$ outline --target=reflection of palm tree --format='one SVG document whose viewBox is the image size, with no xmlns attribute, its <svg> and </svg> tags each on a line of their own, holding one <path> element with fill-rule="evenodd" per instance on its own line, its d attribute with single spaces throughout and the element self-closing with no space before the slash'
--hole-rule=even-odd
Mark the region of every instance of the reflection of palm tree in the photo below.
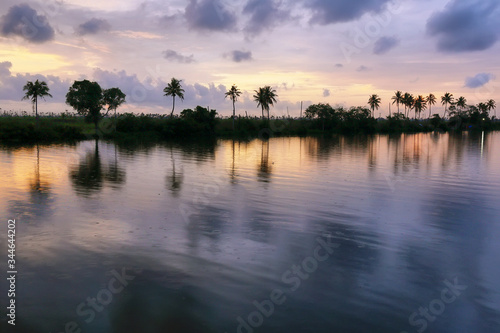
<svg viewBox="0 0 500 333">
<path fill-rule="evenodd" d="M 268 182 L 272 172 L 272 167 L 269 163 L 269 140 L 264 140 L 266 141 L 262 141 L 261 158 L 261 160 L 259 166 L 259 175 L 260 181 L 267 182 Z"/>
<path fill-rule="evenodd" d="M 168 176 L 167 179 L 167 183 L 168 181 L 170 191 L 176 196 L 179 192 L 181 188 L 183 180 L 183 174 L 181 173 L 176 173 L 175 160 L 172 147 L 171 148 L 171 156 L 173 168 L 172 171 L 172 175 Z"/>
<path fill-rule="evenodd" d="M 236 141 L 232 140 L 232 164 L 230 176 L 231 180 L 234 182 L 236 178 L 235 163 L 235 142 Z"/>
</svg>

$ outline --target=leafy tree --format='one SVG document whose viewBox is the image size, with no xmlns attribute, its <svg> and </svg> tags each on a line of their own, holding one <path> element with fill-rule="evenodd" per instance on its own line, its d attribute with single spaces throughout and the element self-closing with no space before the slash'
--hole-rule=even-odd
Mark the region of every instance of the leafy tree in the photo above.
<svg viewBox="0 0 500 333">
<path fill-rule="evenodd" d="M 268 121 L 270 118 L 270 111 L 269 113 L 270 106 L 273 106 L 275 102 L 276 104 L 276 98 L 279 96 L 275 93 L 277 92 L 269 86 L 264 86 L 266 87 L 261 87 L 257 90 L 255 90 L 254 101 L 257 102 L 257 106 L 259 107 L 260 106 L 262 110 L 262 118 L 264 118 L 264 109 L 265 111 L 266 109 L 267 113 Z"/>
<path fill-rule="evenodd" d="M 425 98 L 421 95 L 419 95 L 414 101 L 415 117 L 416 119 L 418 113 L 420 119 L 420 116 L 421 112 L 427 108 L 427 105 L 426 98 Z"/>
<path fill-rule="evenodd" d="M 339 118 L 336 111 L 328 104 L 318 103 L 320 104 L 315 104 L 311 105 L 306 109 L 305 114 L 306 118 L 313 119 L 317 118 L 321 121 L 322 127 L 323 132 L 325 128 L 325 122 L 330 120 L 337 121 Z"/>
<path fill-rule="evenodd" d="M 373 118 L 375 115 L 375 110 L 378 110 L 380 106 L 381 100 L 381 99 L 378 95 L 374 94 L 375 95 L 371 95 L 368 101 L 368 105 L 369 104 L 373 114 Z"/>
<path fill-rule="evenodd" d="M 108 106 L 106 116 L 109 111 L 114 110 L 115 117 L 116 119 L 116 111 L 118 107 L 122 104 L 126 102 L 125 97 L 126 99 L 126 95 L 118 88 L 112 88 L 104 90 L 103 94 L 104 104 Z"/>
<path fill-rule="evenodd" d="M 34 83 L 30 81 L 23 87 L 23 91 L 25 91 L 25 96 L 21 99 L 25 100 L 27 99 L 31 100 L 35 107 L 36 120 L 38 125 L 38 119 L 37 102 L 39 97 L 45 100 L 45 96 L 53 97 L 49 92 L 49 88 L 46 82 L 42 81 L 41 82 L 37 79 Z"/>
<path fill-rule="evenodd" d="M 87 80 L 83 80 L 81 81 L 75 81 L 69 89 L 69 91 L 66 95 L 66 103 L 75 109 L 79 114 L 84 115 L 86 120 L 95 124 L 96 135 L 98 131 L 98 124 L 102 116 L 101 111 L 105 103 L 103 96 L 103 92 L 100 86 L 97 82 L 91 82 Z"/>
<path fill-rule="evenodd" d="M 391 104 L 397 104 L 398 112 L 399 114 L 399 105 L 402 104 L 403 99 L 403 95 L 401 91 L 396 91 L 394 96 L 392 97 L 393 103 Z"/>
<path fill-rule="evenodd" d="M 446 92 L 441 98 L 441 102 L 445 107 L 444 115 L 443 118 L 445 118 L 448 110 L 448 105 L 454 104 L 453 103 L 454 97 L 453 99 L 453 94 Z"/>
<path fill-rule="evenodd" d="M 232 123 L 233 127 L 233 132 L 234 130 L 235 112 L 235 103 L 242 92 L 238 89 L 236 85 L 233 85 L 229 91 L 225 93 L 225 98 L 229 97 L 231 100 L 233 104 L 233 119 Z"/>
<path fill-rule="evenodd" d="M 173 115 L 175 107 L 175 97 L 179 97 L 182 100 L 184 100 L 184 94 L 185 90 L 182 88 L 181 83 L 182 80 L 178 80 L 174 78 L 172 78 L 170 83 L 163 90 L 165 94 L 164 96 L 172 96 L 173 100 L 173 105 L 171 113 L 171 115 L 169 116 L 173 117 Z"/>
<path fill-rule="evenodd" d="M 432 105 L 435 105 L 437 101 L 437 100 L 434 94 L 430 93 L 427 97 L 426 99 L 429 106 L 429 120 L 431 117 Z"/>
</svg>

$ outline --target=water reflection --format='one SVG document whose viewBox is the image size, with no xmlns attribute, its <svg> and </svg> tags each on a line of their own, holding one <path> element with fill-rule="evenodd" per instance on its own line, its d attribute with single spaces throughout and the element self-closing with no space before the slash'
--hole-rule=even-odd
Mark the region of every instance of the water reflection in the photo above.
<svg viewBox="0 0 500 333">
<path fill-rule="evenodd" d="M 270 182 L 272 173 L 272 164 L 270 164 L 269 157 L 269 140 L 262 140 L 261 145 L 261 151 L 260 162 L 258 166 L 258 179 L 260 182 L 264 182 L 266 183 Z"/>
<path fill-rule="evenodd" d="M 18 299 L 26 306 L 19 322 L 36 328 L 32 331 L 55 331 L 75 316 L 75 306 L 104 287 L 110 271 L 130 264 L 143 270 L 113 302 L 84 332 L 237 332 L 237 316 L 245 319 L 256 310 L 255 301 L 264 302 L 275 288 L 286 291 L 286 303 L 275 307 L 273 316 L 264 316 L 259 332 L 413 332 L 418 330 L 408 322 L 411 314 L 440 296 L 444 281 L 456 278 L 469 289 L 429 325 L 429 332 L 495 332 L 499 326 L 500 311 L 498 254 L 500 231 L 498 198 L 500 194 L 500 134 L 432 134 L 315 138 L 283 138 L 245 142 L 172 143 L 118 144 L 87 142 L 67 150 L 77 156 L 61 178 L 47 172 L 46 164 L 66 160 L 56 147 L 14 151 L 0 150 L 0 172 L 14 180 L 13 190 L 4 185 L 0 207 L 7 207 L 8 216 L 29 215 L 31 220 L 47 222 L 22 225 L 18 239 L 23 245 L 23 292 Z M 330 258 L 301 270 L 300 287 L 292 291 L 282 274 L 296 271 L 315 254 L 319 239 L 327 234 L 332 244 Z M 190 216 L 182 216 L 181 205 L 186 205 Z M 50 307 L 56 294 L 58 306 Z M 5 290 L 6 282 L 0 280 L 0 289 Z"/>
<path fill-rule="evenodd" d="M 74 166 L 70 169 L 69 174 L 71 180 L 77 194 L 86 197 L 91 196 L 101 191 L 105 182 L 116 188 L 124 184 L 126 179 L 124 170 L 119 166 L 116 151 L 113 162 L 103 166 L 101 157 L 99 153 L 99 143 L 96 139 L 93 151 L 88 151 L 83 159 L 79 162 L 78 166 Z"/>
</svg>

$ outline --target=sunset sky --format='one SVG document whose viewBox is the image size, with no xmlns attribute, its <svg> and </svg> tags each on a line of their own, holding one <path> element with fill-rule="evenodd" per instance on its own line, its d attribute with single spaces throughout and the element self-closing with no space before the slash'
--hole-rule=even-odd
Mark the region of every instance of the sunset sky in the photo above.
<svg viewBox="0 0 500 333">
<path fill-rule="evenodd" d="M 265 85 L 273 85 L 279 96 L 278 103 L 272 111 L 273 115 L 299 115 L 300 101 L 306 106 L 319 102 L 345 106 L 366 105 L 369 95 L 378 94 L 382 98 L 381 115 L 388 115 L 390 99 L 396 89 L 416 95 L 433 93 L 439 97 L 446 92 L 466 97 L 470 105 L 495 98 L 500 103 L 500 43 L 500 1 L 496 0 L 240 0 L 197 0 L 149 1 L 145 0 L 29 1 L 2 0 L 0 7 L 0 107 L 4 109 L 32 111 L 28 101 L 20 101 L 23 95 L 22 88 L 26 81 L 40 79 L 47 82 L 54 97 L 39 105 L 40 112 L 72 110 L 64 102 L 66 92 L 73 81 L 85 78 L 96 81 L 104 88 L 119 87 L 127 94 L 127 104 L 118 111 L 168 113 L 171 108 L 171 98 L 164 97 L 162 90 L 173 76 L 181 80 L 186 91 L 184 101 L 176 104 L 176 112 L 199 105 L 209 106 L 224 115 L 229 115 L 232 108 L 230 101 L 224 99 L 224 93 L 235 83 L 244 93 L 236 106 L 239 114 L 261 115 L 252 99 L 253 90 Z"/>
</svg>

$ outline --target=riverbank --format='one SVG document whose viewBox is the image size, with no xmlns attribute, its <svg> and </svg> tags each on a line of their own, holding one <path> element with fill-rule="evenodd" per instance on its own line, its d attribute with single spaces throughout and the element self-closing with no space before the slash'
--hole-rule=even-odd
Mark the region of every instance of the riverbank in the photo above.
<svg viewBox="0 0 500 333">
<path fill-rule="evenodd" d="M 123 139 L 141 137 L 163 140 L 179 139 L 184 140 L 202 138 L 236 138 L 240 139 L 263 138 L 282 136 L 305 136 L 331 134 L 364 134 L 387 133 L 413 133 L 438 131 L 442 132 L 453 131 L 483 131 L 500 130 L 500 122 L 486 119 L 473 123 L 456 119 L 445 120 L 436 117 L 423 120 L 389 118 L 385 119 L 378 119 L 368 118 L 331 121 L 320 119 L 296 118 L 274 118 L 268 119 L 240 117 L 235 119 L 233 128 L 233 120 L 229 118 L 220 118 L 212 114 L 201 112 L 197 114 L 171 118 L 167 116 L 136 114 L 123 114 L 115 118 L 103 118 L 99 124 L 97 132 L 98 137 L 106 139 Z M 30 142 L 76 141 L 94 138 L 96 134 L 94 125 L 86 122 L 84 118 L 76 115 L 64 114 L 56 116 L 42 116 L 37 119 L 31 116 L 0 116 L 0 141 L 21 143 Z"/>
</svg>

